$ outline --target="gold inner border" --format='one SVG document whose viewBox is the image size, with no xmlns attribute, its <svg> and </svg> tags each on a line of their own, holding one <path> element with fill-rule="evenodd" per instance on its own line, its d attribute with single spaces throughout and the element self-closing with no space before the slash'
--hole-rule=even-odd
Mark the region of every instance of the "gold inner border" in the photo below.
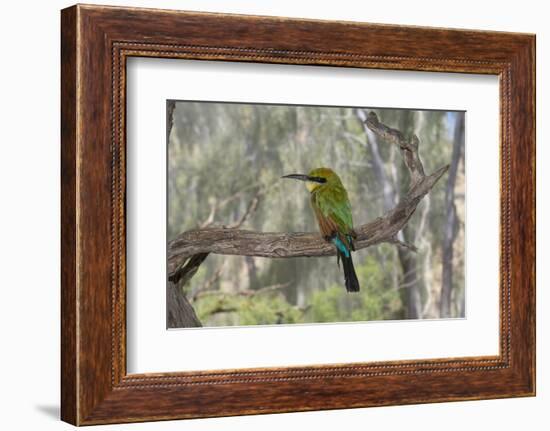
<svg viewBox="0 0 550 431">
<path fill-rule="evenodd" d="M 166 387 L 185 385 L 208 385 L 319 379 L 326 378 L 351 378 L 411 374 L 422 374 L 461 371 L 486 371 L 510 367 L 511 335 L 511 278 L 510 171 L 511 167 L 510 128 L 510 96 L 511 66 L 508 62 L 460 59 L 375 56 L 342 53 L 274 50 L 264 49 L 146 43 L 122 41 L 112 43 L 111 72 L 112 81 L 111 116 L 112 123 L 111 140 L 111 165 L 112 173 L 111 196 L 112 216 L 111 223 L 112 283 L 111 287 L 112 299 L 112 384 L 114 389 Z M 153 374 L 126 374 L 126 257 L 125 225 L 126 173 L 126 61 L 127 57 L 145 57 L 229 61 L 241 61 L 298 65 L 318 65 L 381 69 L 492 74 L 500 77 L 500 223 L 500 356 L 451 358 L 420 360 L 338 364 L 226 370 L 157 373 Z"/>
</svg>

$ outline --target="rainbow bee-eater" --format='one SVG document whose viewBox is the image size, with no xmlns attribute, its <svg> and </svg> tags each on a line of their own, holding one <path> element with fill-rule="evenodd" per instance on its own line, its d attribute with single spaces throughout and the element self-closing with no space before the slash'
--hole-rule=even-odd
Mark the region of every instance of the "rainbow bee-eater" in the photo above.
<svg viewBox="0 0 550 431">
<path fill-rule="evenodd" d="M 358 292 L 360 288 L 353 264 L 351 252 L 355 250 L 353 242 L 355 235 L 353 228 L 353 224 L 351 206 L 347 192 L 337 174 L 329 168 L 318 168 L 313 170 L 308 174 L 292 174 L 281 177 L 304 181 L 311 196 L 311 204 L 319 226 L 320 231 L 325 240 L 333 244 L 336 248 L 338 265 L 342 259 L 345 280 L 345 284 L 347 292 Z"/>
</svg>

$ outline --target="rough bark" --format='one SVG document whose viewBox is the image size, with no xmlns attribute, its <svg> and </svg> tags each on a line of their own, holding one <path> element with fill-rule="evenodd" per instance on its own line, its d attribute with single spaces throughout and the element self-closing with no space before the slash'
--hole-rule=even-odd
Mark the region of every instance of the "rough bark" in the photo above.
<svg viewBox="0 0 550 431">
<path fill-rule="evenodd" d="M 440 303 L 440 317 L 451 317 L 451 309 L 453 282 L 453 265 L 454 243 L 458 229 L 458 221 L 456 211 L 454 191 L 459 163 L 463 152 L 464 142 L 464 114 L 460 114 L 455 128 L 453 150 L 450 168 L 446 186 L 445 202 L 446 212 L 446 220 L 444 229 L 443 244 L 442 283 Z"/>
<path fill-rule="evenodd" d="M 167 283 L 167 301 L 167 317 L 166 323 L 168 328 L 187 327 L 200 327 L 202 325 L 187 297 L 183 291 L 183 287 L 195 274 L 202 263 L 209 254 L 197 254 L 187 261 L 184 267 L 185 270 L 170 276 Z"/>
<path fill-rule="evenodd" d="M 194 274 L 209 253 L 219 254 L 275 258 L 335 256 L 335 248 L 325 241 L 318 233 L 258 232 L 233 228 L 225 226 L 209 226 L 184 232 L 168 243 L 168 266 L 169 280 L 181 285 L 185 284 Z M 449 166 L 443 166 L 430 175 L 425 175 L 418 153 L 419 141 L 414 134 L 411 139 L 406 139 L 402 133 L 379 122 L 376 114 L 370 112 L 364 123 L 379 139 L 398 147 L 410 175 L 410 184 L 408 190 L 394 207 L 375 220 L 355 228 L 356 236 L 355 245 L 357 250 L 382 243 L 392 243 L 410 250 L 415 250 L 414 246 L 398 238 L 398 234 L 407 223 L 422 199 L 447 170 Z"/>
<path fill-rule="evenodd" d="M 195 312 L 184 293 L 181 290 L 180 285 L 169 281 L 167 287 L 167 319 L 166 323 L 168 328 L 187 327 L 200 327 L 202 325 Z"/>
</svg>

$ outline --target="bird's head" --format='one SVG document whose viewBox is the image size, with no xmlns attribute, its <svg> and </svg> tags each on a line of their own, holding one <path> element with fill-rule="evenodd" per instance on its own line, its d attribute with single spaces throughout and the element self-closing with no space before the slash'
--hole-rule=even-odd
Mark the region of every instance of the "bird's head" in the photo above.
<svg viewBox="0 0 550 431">
<path fill-rule="evenodd" d="M 282 178 L 288 178 L 303 181 L 306 183 L 306 186 L 311 193 L 318 188 L 323 186 L 332 184 L 335 182 L 340 182 L 340 180 L 336 173 L 329 168 L 323 168 L 315 168 L 307 174 L 292 174 L 283 176 Z"/>
</svg>

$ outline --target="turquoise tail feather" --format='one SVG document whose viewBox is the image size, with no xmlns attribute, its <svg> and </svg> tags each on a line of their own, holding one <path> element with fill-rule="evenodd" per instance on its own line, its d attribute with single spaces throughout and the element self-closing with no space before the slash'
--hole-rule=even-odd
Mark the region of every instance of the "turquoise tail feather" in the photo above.
<svg viewBox="0 0 550 431">
<path fill-rule="evenodd" d="M 358 292 L 360 288 L 356 273 L 354 268 L 350 250 L 348 248 L 342 240 L 338 236 L 334 236 L 330 241 L 337 247 L 337 261 L 339 265 L 340 258 L 342 260 L 345 278 L 345 284 L 347 292 Z M 350 245 L 354 244 L 350 239 Z"/>
<path fill-rule="evenodd" d="M 331 239 L 333 243 L 336 247 L 346 258 L 350 258 L 350 252 L 342 240 L 337 236 Z"/>
</svg>

